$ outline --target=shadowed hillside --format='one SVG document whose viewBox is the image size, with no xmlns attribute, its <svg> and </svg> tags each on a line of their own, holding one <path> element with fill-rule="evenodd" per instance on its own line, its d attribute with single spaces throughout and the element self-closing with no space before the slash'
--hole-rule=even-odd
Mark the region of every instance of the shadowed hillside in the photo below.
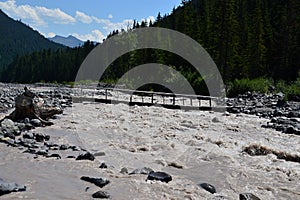
<svg viewBox="0 0 300 200">
<path fill-rule="evenodd" d="M 50 41 L 44 37 L 39 33 L 28 26 L 24 24 L 20 21 L 16 21 L 9 17 L 0 9 L 0 39 L 1 37 L 0 44 L 0 70 L 5 65 L 6 65 L 13 61 L 14 58 L 18 56 L 22 56 L 33 52 L 51 48 L 52 49 L 64 48 L 64 46 L 58 44 Z"/>
</svg>

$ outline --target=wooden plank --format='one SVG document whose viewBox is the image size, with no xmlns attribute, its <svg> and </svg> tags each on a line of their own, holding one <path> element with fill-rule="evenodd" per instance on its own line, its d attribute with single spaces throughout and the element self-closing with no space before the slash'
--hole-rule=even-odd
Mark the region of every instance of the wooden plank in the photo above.
<svg viewBox="0 0 300 200">
<path fill-rule="evenodd" d="M 127 89 L 111 88 L 106 88 L 106 90 L 117 91 L 130 94 L 134 94 L 132 93 L 139 94 L 141 96 L 143 96 L 143 94 L 148 94 L 150 97 L 153 94 L 161 96 L 172 96 L 180 97 L 193 98 L 197 99 L 206 100 L 217 99 L 218 97 L 205 96 L 201 95 L 197 95 L 181 94 L 168 93 L 160 92 L 142 91 L 131 90 Z"/>
<path fill-rule="evenodd" d="M 84 97 L 73 97 L 73 102 L 75 103 L 90 102 L 94 102 L 110 104 L 115 104 L 122 103 L 127 104 L 130 106 L 136 105 L 141 106 L 156 106 L 163 107 L 171 109 L 193 110 L 211 111 L 213 109 L 216 111 L 221 110 L 219 111 L 223 111 L 228 107 L 220 107 L 202 106 L 194 106 L 182 105 L 182 106 L 174 104 L 157 103 L 143 102 L 137 102 L 132 100 L 132 96 L 131 95 L 129 101 L 130 102 L 121 100 L 105 99 L 98 98 Z M 201 100 L 199 100 L 200 105 L 201 105 Z"/>
<path fill-rule="evenodd" d="M 105 92 L 101 95 L 94 96 L 96 98 L 86 97 L 78 97 L 72 98 L 79 102 L 86 101 L 90 101 L 106 103 L 115 103 L 120 102 L 131 105 L 144 105 L 148 106 L 155 105 L 171 108 L 177 109 L 178 108 L 187 109 L 210 110 L 215 107 L 212 102 L 216 97 L 205 96 L 199 95 L 177 94 L 169 93 L 158 92 L 144 91 L 137 91 L 125 89 L 113 88 L 102 88 Z M 154 104 L 154 96 L 159 96 L 162 98 L 162 102 L 157 100 Z M 81 87 L 81 95 L 82 94 L 90 90 L 88 89 L 84 90 L 83 91 Z M 207 101 L 206 105 L 202 105 L 202 101 Z M 165 100 L 168 96 L 171 101 L 171 102 Z M 190 99 L 190 103 L 186 103 L 185 100 L 187 100 Z M 109 91 L 114 91 L 113 95 L 110 94 Z M 120 99 L 119 96 L 124 96 L 124 99 Z M 198 101 L 199 104 L 193 103 L 193 101 Z"/>
</svg>

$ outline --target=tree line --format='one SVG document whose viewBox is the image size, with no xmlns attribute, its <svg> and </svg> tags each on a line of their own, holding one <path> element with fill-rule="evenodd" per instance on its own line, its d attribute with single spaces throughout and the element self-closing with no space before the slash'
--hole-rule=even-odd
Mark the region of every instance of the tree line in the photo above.
<svg viewBox="0 0 300 200">
<path fill-rule="evenodd" d="M 154 22 L 135 22 L 129 31 L 139 28 L 148 27 L 162 27 L 172 29 L 186 34 L 201 44 L 211 56 L 217 65 L 225 83 L 228 84 L 237 79 L 245 79 L 266 78 L 273 79 L 276 83 L 282 81 L 291 82 L 297 79 L 300 68 L 300 0 L 189 0 L 183 0 L 180 6 L 174 8 L 170 14 L 161 16 L 160 12 Z M 9 82 L 34 82 L 42 80 L 47 81 L 74 81 L 76 73 L 81 63 L 94 45 L 87 42 L 83 47 L 54 51 L 48 50 L 26 56 L 16 58 L 13 63 L 6 67 L 2 74 L 1 80 Z M 103 76 L 101 81 L 114 82 L 129 70 L 138 65 L 148 63 L 161 63 L 171 66 L 182 73 L 199 94 L 207 92 L 203 79 L 193 68 L 189 63 L 177 55 L 157 49 L 141 49 L 126 54 L 113 62 Z M 114 30 L 107 38 L 120 34 L 126 30 Z"/>
<path fill-rule="evenodd" d="M 170 28 L 179 31 L 188 35 L 197 41 L 206 49 L 218 66 L 223 78 L 227 82 L 236 79 L 244 78 L 271 77 L 275 80 L 282 80 L 292 81 L 296 79 L 300 68 L 300 1 L 294 0 L 196 0 L 189 1 L 184 0 L 181 7 L 174 9 L 170 15 L 166 15 L 162 17 L 158 15 L 154 26 Z"/>
<path fill-rule="evenodd" d="M 61 83 L 63 82 L 74 81 L 77 72 L 81 64 L 90 51 L 95 48 L 96 44 L 94 42 L 86 41 L 82 47 L 69 48 L 59 49 L 55 50 L 51 49 L 44 50 L 27 55 L 23 56 L 17 56 L 11 64 L 4 68 L 1 74 L 1 81 L 4 82 L 29 83 L 44 82 L 57 82 Z"/>
</svg>

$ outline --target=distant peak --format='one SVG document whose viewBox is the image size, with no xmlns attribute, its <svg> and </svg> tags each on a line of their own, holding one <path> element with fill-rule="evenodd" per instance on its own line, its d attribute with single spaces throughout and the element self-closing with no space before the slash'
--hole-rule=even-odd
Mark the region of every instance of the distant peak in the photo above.
<svg viewBox="0 0 300 200">
<path fill-rule="evenodd" d="M 55 36 L 51 38 L 47 38 L 50 39 L 52 41 L 53 41 L 57 43 L 62 44 L 69 47 L 74 47 L 81 46 L 85 43 L 84 42 L 77 38 L 71 35 L 67 36 L 67 37 L 56 35 Z"/>
</svg>

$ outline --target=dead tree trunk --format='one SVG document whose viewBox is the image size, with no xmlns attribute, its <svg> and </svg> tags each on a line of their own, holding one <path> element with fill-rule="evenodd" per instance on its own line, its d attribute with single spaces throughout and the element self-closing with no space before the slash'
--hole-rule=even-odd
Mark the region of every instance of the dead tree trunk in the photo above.
<svg viewBox="0 0 300 200">
<path fill-rule="evenodd" d="M 45 106 L 44 108 L 43 102 L 39 102 L 38 100 L 37 104 L 34 100 L 37 95 L 29 90 L 25 86 L 25 92 L 15 98 L 15 109 L 9 116 L 5 117 L 14 121 L 22 120 L 26 118 L 33 119 L 38 119 L 43 123 L 46 125 L 52 125 L 53 123 L 46 120 L 56 114 L 61 114 L 62 110 L 58 108 L 50 107 L 46 108 Z"/>
</svg>

